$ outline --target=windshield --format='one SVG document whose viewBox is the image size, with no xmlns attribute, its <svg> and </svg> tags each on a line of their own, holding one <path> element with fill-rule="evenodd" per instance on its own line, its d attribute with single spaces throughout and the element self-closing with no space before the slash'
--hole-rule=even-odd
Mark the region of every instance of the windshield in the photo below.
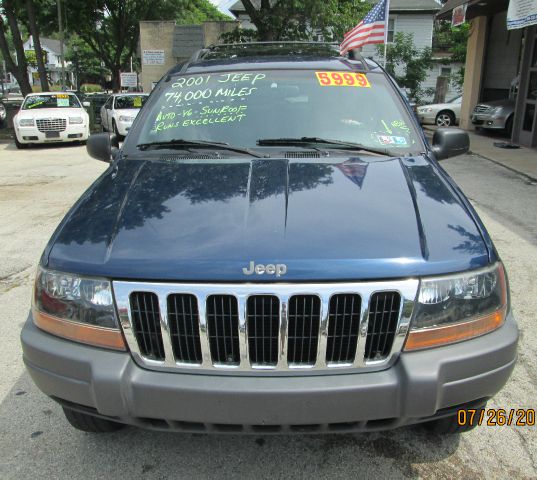
<svg viewBox="0 0 537 480">
<path fill-rule="evenodd" d="M 421 141 L 399 97 L 382 74 L 365 74 L 348 71 L 343 72 L 303 70 L 264 70 L 259 71 L 221 72 L 194 75 L 174 76 L 158 91 L 153 93 L 150 107 L 127 140 L 139 144 L 170 141 L 175 139 L 223 142 L 236 146 L 255 147 L 259 140 L 268 139 L 314 137 L 356 143 L 374 149 L 387 149 L 405 152 L 420 149 Z"/>
<path fill-rule="evenodd" d="M 129 96 L 117 96 L 115 99 L 115 109 L 140 109 L 147 100 L 147 96 L 139 95 L 135 96 L 131 95 Z"/>
<path fill-rule="evenodd" d="M 56 94 L 48 94 L 28 96 L 25 100 L 22 109 L 25 110 L 47 108 L 82 108 L 77 97 L 73 95 L 62 93 Z"/>
<path fill-rule="evenodd" d="M 460 104 L 462 103 L 462 96 L 457 96 L 447 102 L 447 103 Z"/>
</svg>

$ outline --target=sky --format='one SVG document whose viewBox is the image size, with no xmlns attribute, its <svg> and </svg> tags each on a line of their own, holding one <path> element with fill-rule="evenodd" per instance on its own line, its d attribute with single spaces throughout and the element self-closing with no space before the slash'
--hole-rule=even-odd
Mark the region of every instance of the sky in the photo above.
<svg viewBox="0 0 537 480">
<path fill-rule="evenodd" d="M 228 9 L 236 0 L 210 0 L 213 4 L 219 8 L 219 10 L 228 15 L 230 15 L 230 13 Z"/>
<path fill-rule="evenodd" d="M 224 13 L 232 16 L 229 11 L 229 7 L 234 4 L 237 0 L 209 0 L 211 3 L 218 7 L 219 10 Z M 360 0 L 361 2 L 366 1 L 364 0 Z M 440 0 L 436 0 L 437 2 Z"/>
</svg>

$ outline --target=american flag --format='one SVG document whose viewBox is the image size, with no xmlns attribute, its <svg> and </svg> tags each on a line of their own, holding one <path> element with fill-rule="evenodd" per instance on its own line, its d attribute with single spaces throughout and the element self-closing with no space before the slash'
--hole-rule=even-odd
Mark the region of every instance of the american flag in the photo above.
<svg viewBox="0 0 537 480">
<path fill-rule="evenodd" d="M 380 0 L 356 27 L 345 34 L 344 39 L 340 46 L 341 55 L 345 54 L 350 50 L 362 47 L 367 44 L 378 44 L 386 42 L 387 28 L 389 9 L 389 0 Z"/>
</svg>

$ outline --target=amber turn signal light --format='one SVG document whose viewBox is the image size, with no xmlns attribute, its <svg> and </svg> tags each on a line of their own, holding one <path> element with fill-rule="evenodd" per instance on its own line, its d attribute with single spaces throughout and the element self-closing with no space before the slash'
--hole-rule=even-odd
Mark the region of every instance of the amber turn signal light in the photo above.
<svg viewBox="0 0 537 480">
<path fill-rule="evenodd" d="M 409 334 L 405 346 L 406 351 L 418 350 L 422 349 L 451 344 L 486 334 L 498 328 L 504 323 L 506 310 L 503 308 L 492 313 L 473 320 L 455 324 L 412 331 Z"/>
<path fill-rule="evenodd" d="M 41 329 L 51 334 L 71 340 L 90 345 L 124 351 L 126 350 L 125 342 L 122 333 L 117 329 L 102 327 L 65 320 L 42 312 L 34 308 L 33 311 L 33 319 L 36 326 Z"/>
</svg>

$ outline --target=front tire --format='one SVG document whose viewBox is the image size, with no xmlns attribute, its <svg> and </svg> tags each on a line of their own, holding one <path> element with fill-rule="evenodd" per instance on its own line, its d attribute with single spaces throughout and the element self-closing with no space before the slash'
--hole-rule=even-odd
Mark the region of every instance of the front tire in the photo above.
<svg viewBox="0 0 537 480">
<path fill-rule="evenodd" d="M 119 141 L 123 140 L 124 137 L 119 133 L 115 120 L 113 120 L 113 132 L 114 132 L 116 136 Z"/>
<path fill-rule="evenodd" d="M 510 137 L 512 136 L 513 126 L 513 115 L 511 115 L 507 120 L 505 126 L 505 133 Z"/>
<path fill-rule="evenodd" d="M 454 125 L 455 123 L 455 116 L 452 112 L 448 111 L 443 111 L 438 113 L 435 120 L 435 124 L 439 127 L 449 127 Z"/>
<path fill-rule="evenodd" d="M 484 411 L 486 407 L 486 403 L 480 403 L 479 406 L 463 408 L 460 410 L 467 410 L 466 415 L 463 416 L 465 422 L 461 424 L 459 422 L 459 417 L 458 413 L 450 416 L 431 421 L 423 424 L 423 427 L 431 433 L 439 435 L 448 435 L 464 433 L 474 429 L 478 426 L 482 411 Z M 473 415 L 468 412 L 468 408 L 472 411 Z"/>
<path fill-rule="evenodd" d="M 15 145 L 17 149 L 25 149 L 29 146 L 26 144 L 20 143 L 15 134 Z"/>
<path fill-rule="evenodd" d="M 85 432 L 98 433 L 104 433 L 113 432 L 121 429 L 125 426 L 123 424 L 97 417 L 92 416 L 87 414 L 63 407 L 64 414 L 67 420 L 74 428 Z"/>
</svg>

